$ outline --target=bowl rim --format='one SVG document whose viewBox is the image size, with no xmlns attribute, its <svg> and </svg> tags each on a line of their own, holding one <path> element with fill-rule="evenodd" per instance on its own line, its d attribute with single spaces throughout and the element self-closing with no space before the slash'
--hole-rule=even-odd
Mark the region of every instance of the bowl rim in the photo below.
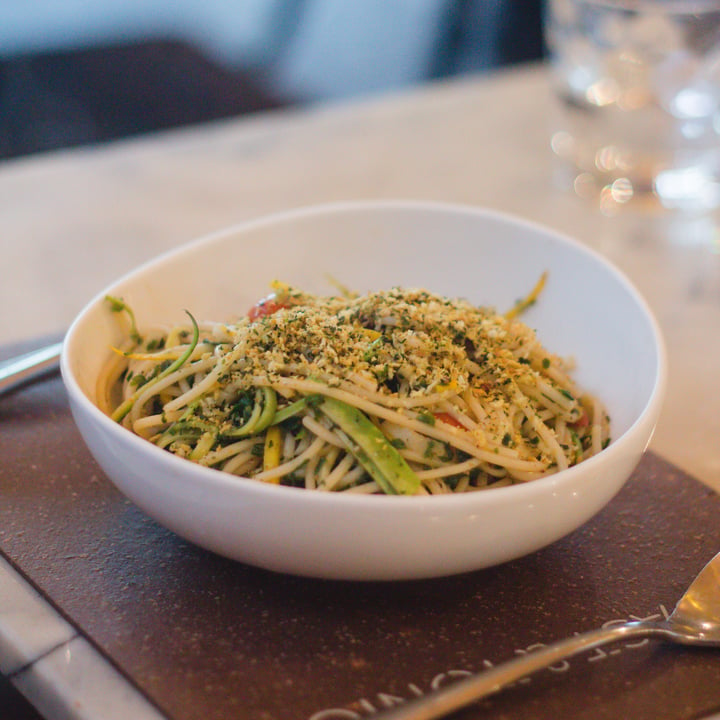
<svg viewBox="0 0 720 720">
<path fill-rule="evenodd" d="M 384 199 L 380 200 L 352 200 L 309 205 L 269 213 L 210 232 L 161 253 L 120 276 L 89 300 L 72 322 L 63 340 L 60 362 L 62 378 L 71 401 L 106 432 L 115 435 L 141 453 L 168 464 L 168 468 L 226 490 L 236 489 L 260 497 L 294 499 L 300 503 L 324 503 L 333 508 L 383 508 L 414 507 L 420 512 L 466 506 L 470 503 L 495 504 L 515 495 L 530 499 L 553 488 L 560 489 L 575 482 L 578 475 L 585 475 L 614 457 L 621 455 L 637 434 L 647 430 L 648 444 L 664 398 L 667 379 L 667 351 L 659 323 L 646 300 L 625 273 L 594 249 L 551 227 L 508 213 L 485 207 L 438 201 Z M 639 307 L 651 330 L 655 363 L 655 376 L 647 402 L 626 430 L 598 454 L 570 468 L 524 483 L 469 493 L 420 496 L 386 495 L 310 492 L 305 489 L 267 483 L 205 467 L 168 453 L 136 435 L 107 416 L 83 391 L 72 369 L 70 359 L 75 339 L 86 318 L 107 295 L 133 278 L 203 245 L 211 245 L 228 237 L 248 233 L 261 228 L 318 215 L 337 213 L 392 211 L 407 212 L 425 211 L 483 217 L 552 236 L 554 241 L 569 246 L 603 266 L 621 285 Z"/>
</svg>

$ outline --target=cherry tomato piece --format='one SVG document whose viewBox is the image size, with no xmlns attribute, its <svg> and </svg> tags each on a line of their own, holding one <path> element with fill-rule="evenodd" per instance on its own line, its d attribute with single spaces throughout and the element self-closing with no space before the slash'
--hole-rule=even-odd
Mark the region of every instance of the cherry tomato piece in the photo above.
<svg viewBox="0 0 720 720">
<path fill-rule="evenodd" d="M 590 423 L 589 417 L 586 411 L 581 416 L 577 421 L 573 423 L 569 423 L 570 427 L 574 429 L 579 430 L 586 428 Z"/>
<path fill-rule="evenodd" d="M 464 429 L 464 426 L 457 420 L 453 416 L 448 413 L 442 412 L 434 413 L 434 417 L 439 421 L 457 428 Z"/>
<path fill-rule="evenodd" d="M 261 300 L 248 311 L 248 318 L 253 322 L 257 319 L 271 315 L 279 310 L 288 306 L 282 303 L 277 302 L 275 295 L 271 295 Z"/>
</svg>

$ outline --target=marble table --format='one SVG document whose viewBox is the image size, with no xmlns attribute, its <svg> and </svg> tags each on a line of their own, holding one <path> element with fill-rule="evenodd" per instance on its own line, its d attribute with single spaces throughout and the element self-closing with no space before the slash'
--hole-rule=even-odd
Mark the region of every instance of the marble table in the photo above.
<svg viewBox="0 0 720 720">
<path fill-rule="evenodd" d="M 667 341 L 670 371 L 666 403 L 651 446 L 655 453 L 714 490 L 720 491 L 720 244 L 720 215 L 684 215 L 640 206 L 605 208 L 564 188 L 549 146 L 553 107 L 546 69 L 533 66 L 481 77 L 441 82 L 391 95 L 332 105 L 278 111 L 89 148 L 25 158 L 0 164 L 0 242 L 3 276 L 0 286 L 0 338 L 5 345 L 60 334 L 89 298 L 118 276 L 158 254 L 211 231 L 281 209 L 350 199 L 407 198 L 470 204 L 512 213 L 568 233 L 607 257 L 630 277 L 655 311 Z M 0 555 L 0 668 L 6 675 L 48 653 L 34 680 L 21 688 L 50 720 L 162 717 L 132 690 L 52 608 Z M 116 693 L 115 711 L 108 711 L 99 694 Z M 51 652 L 55 647 L 78 660 L 69 664 Z M 47 687 L 56 688 L 56 698 L 48 697 Z"/>
</svg>

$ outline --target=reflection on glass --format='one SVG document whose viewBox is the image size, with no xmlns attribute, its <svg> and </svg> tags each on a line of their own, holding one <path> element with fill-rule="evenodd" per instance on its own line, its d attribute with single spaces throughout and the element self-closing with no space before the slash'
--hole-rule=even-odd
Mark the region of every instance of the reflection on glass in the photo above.
<svg viewBox="0 0 720 720">
<path fill-rule="evenodd" d="M 701 210 L 720 206 L 720 4 L 713 0 L 550 0 L 546 29 L 555 86 L 560 99 L 561 117 L 551 143 L 554 152 L 578 174 L 592 173 L 608 198 L 656 198 L 663 207 L 687 210 Z M 581 180 L 581 187 L 587 191 L 587 180 Z"/>
</svg>

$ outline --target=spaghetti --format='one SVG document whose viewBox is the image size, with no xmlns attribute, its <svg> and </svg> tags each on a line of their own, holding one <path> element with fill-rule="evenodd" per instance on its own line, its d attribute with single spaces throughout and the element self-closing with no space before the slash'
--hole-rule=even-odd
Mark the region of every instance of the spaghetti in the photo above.
<svg viewBox="0 0 720 720">
<path fill-rule="evenodd" d="M 120 300 L 110 298 L 112 307 L 131 321 L 127 341 L 100 382 L 101 407 L 117 421 L 161 448 L 200 464 L 256 480 L 317 490 L 357 493 L 436 494 L 471 491 L 529 481 L 568 468 L 599 452 L 609 441 L 609 420 L 601 401 L 577 388 L 570 376 L 571 364 L 546 350 L 529 327 L 517 319 L 515 309 L 503 315 L 460 299 L 449 299 L 424 290 L 396 288 L 362 295 L 317 296 L 274 282 L 274 293 L 234 323 L 190 323 L 140 335 L 130 309 Z"/>
</svg>

